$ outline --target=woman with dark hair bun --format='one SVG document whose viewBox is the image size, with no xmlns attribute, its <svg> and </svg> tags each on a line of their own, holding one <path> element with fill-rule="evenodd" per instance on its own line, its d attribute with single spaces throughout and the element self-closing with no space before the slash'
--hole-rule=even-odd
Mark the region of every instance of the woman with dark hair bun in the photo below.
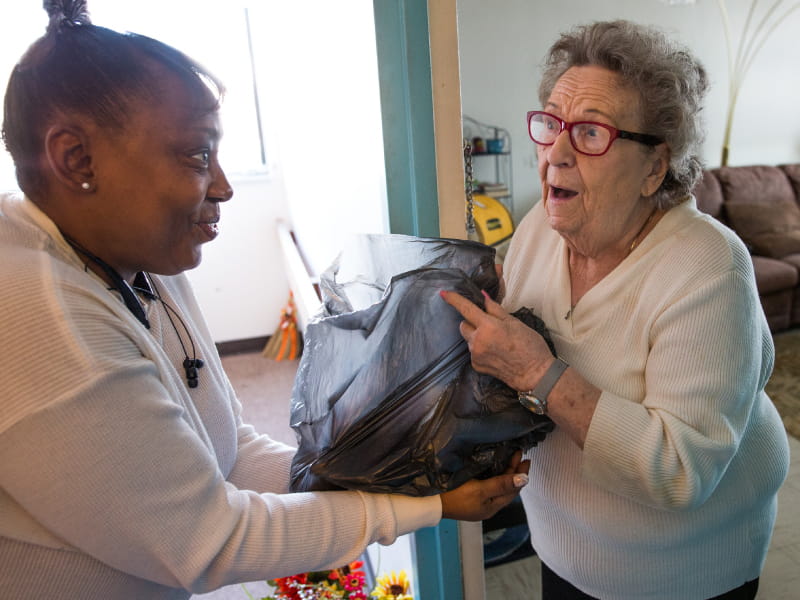
<svg viewBox="0 0 800 600">
<path fill-rule="evenodd" d="M 221 83 L 201 66 L 173 48 L 145 36 L 118 33 L 92 24 L 84 1 L 45 1 L 50 20 L 46 33 L 30 47 L 12 73 L 6 90 L 3 138 L 13 158 L 24 197 L 0 198 L 0 304 L 5 324 L 0 330 L 3 394 L 0 415 L 0 599 L 59 597 L 87 600 L 181 598 L 232 583 L 279 577 L 349 563 L 372 542 L 391 543 L 396 537 L 447 518 L 482 520 L 516 497 L 528 465 L 516 457 L 505 474 L 424 498 L 354 492 L 289 493 L 289 472 L 295 449 L 273 441 L 242 421 L 240 407 L 183 271 L 200 263 L 202 245 L 217 237 L 221 208 L 234 194 L 219 163 Z"/>
<path fill-rule="evenodd" d="M 557 426 L 531 456 L 531 481 L 521 492 L 534 546 L 542 562 L 542 597 L 547 600 L 613 599 L 618 600 L 748 600 L 754 598 L 775 522 L 778 491 L 789 469 L 788 441 L 781 419 L 764 390 L 774 363 L 773 341 L 758 296 L 752 263 L 744 244 L 732 231 L 698 210 L 691 192 L 701 173 L 702 103 L 708 84 L 705 70 L 690 52 L 655 28 L 620 20 L 585 24 L 559 36 L 546 57 L 537 107 L 527 113 L 528 132 L 537 152 L 543 196 L 516 229 L 504 266 L 508 292 L 502 306 L 487 299 L 485 312 L 452 291 L 443 295 L 465 318 L 460 330 L 470 346 L 473 367 L 500 379 L 519 392 L 520 402 L 535 413 L 548 414 Z M 525 306 L 544 320 L 559 355 L 554 359 L 542 337 L 509 316 Z"/>
</svg>

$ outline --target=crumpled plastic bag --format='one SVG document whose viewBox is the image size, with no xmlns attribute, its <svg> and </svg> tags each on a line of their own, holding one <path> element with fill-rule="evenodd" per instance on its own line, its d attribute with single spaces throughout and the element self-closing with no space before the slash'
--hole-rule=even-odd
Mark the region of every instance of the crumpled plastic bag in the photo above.
<svg viewBox="0 0 800 600">
<path fill-rule="evenodd" d="M 516 392 L 497 379 L 472 370 L 468 348 L 458 329 L 462 317 L 440 297 L 439 290 L 454 290 L 483 307 L 482 288 L 495 299 L 500 285 L 494 266 L 495 250 L 477 242 L 396 235 L 367 235 L 355 237 L 321 278 L 323 312 L 306 327 L 303 352 L 292 392 L 291 423 L 300 443 L 291 468 L 291 491 L 342 489 L 402 493 L 416 496 L 436 494 L 454 488 L 475 477 L 483 478 L 502 473 L 516 449 L 529 449 L 543 439 L 553 426 L 549 418 L 531 413 L 519 404 Z M 516 316 L 541 332 L 554 350 L 542 322 L 525 308 Z"/>
</svg>

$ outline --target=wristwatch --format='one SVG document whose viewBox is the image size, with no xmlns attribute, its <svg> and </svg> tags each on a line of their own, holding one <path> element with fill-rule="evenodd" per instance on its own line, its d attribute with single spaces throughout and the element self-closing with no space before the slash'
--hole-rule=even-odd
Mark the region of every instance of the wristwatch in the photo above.
<svg viewBox="0 0 800 600">
<path fill-rule="evenodd" d="M 557 357 L 536 386 L 531 391 L 519 391 L 518 396 L 519 402 L 527 409 L 539 415 L 547 415 L 547 398 L 550 392 L 558 380 L 569 365 L 564 361 Z"/>
</svg>

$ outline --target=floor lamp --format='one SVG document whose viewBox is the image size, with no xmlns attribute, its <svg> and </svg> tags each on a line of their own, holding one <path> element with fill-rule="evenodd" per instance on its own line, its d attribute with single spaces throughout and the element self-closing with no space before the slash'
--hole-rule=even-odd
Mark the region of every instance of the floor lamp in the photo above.
<svg viewBox="0 0 800 600">
<path fill-rule="evenodd" d="M 725 0 L 717 0 L 726 40 L 729 78 L 728 100 L 722 149 L 721 166 L 726 166 L 728 162 L 730 137 L 735 106 L 742 83 L 757 54 L 772 33 L 789 15 L 800 7 L 800 2 L 796 2 L 787 7 L 781 7 L 785 0 L 776 0 L 758 20 L 756 16 L 756 10 L 760 0 L 751 0 L 741 35 L 737 40 L 733 40 L 728 12 Z M 696 0 L 662 0 L 669 4 L 694 4 Z"/>
</svg>

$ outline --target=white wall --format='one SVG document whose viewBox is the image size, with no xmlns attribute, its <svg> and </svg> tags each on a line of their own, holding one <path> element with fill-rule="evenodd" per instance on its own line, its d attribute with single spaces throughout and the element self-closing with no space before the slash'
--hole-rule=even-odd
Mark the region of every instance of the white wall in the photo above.
<svg viewBox="0 0 800 600">
<path fill-rule="evenodd" d="M 389 231 L 374 18 L 371 0 L 352 0 L 342 3 L 325 0 L 305 0 L 301 2 L 271 2 L 252 11 L 256 50 L 260 55 L 272 57 L 262 68 L 268 73 L 268 89 L 264 90 L 265 120 L 269 122 L 271 144 L 269 150 L 282 171 L 293 226 L 303 250 L 315 274 L 327 268 L 341 248 L 342 237 L 351 233 L 378 233 Z"/>
<path fill-rule="evenodd" d="M 388 225 L 373 12 L 371 0 L 359 0 L 342 4 L 319 0 L 300 2 L 267 2 L 251 8 L 250 15 L 256 55 L 270 57 L 262 65 L 260 94 L 271 168 L 270 178 L 233 182 L 236 196 L 223 210 L 223 223 L 228 230 L 207 247 L 202 265 L 190 274 L 216 342 L 272 335 L 288 296 L 288 285 L 275 232 L 276 219 L 281 218 L 290 223 L 315 274 L 327 268 L 340 249 L 343 236 L 356 232 L 387 232 Z"/>
<path fill-rule="evenodd" d="M 205 248 L 203 263 L 189 274 L 216 342 L 272 335 L 279 323 L 280 313 L 288 298 L 288 284 L 275 231 L 277 218 L 290 223 L 315 274 L 327 268 L 340 249 L 342 237 L 353 232 L 387 232 L 388 224 L 373 12 L 371 0 L 358 0 L 342 4 L 319 0 L 289 2 L 272 0 L 250 8 L 255 55 L 269 58 L 260 64 L 260 95 L 271 176 L 241 181 L 232 176 L 235 197 L 223 207 L 222 234 Z"/>
<path fill-rule="evenodd" d="M 710 75 L 711 87 L 707 98 L 706 119 L 708 132 L 702 155 L 708 167 L 719 167 L 727 99 L 728 76 L 725 37 L 717 2 L 713 0 L 699 0 L 694 4 L 669 5 L 659 0 L 561 0 L 557 3 L 534 0 L 458 0 L 460 59 L 463 113 L 481 121 L 500 125 L 511 132 L 513 143 L 513 166 L 516 218 L 520 216 L 540 198 L 534 146 L 527 136 L 525 120 L 526 111 L 539 108 L 537 93 L 542 58 L 559 33 L 574 25 L 599 20 L 622 18 L 660 26 L 688 46 L 704 64 Z M 800 163 L 800 76 L 800 45 L 796 39 L 800 27 L 800 11 L 796 11 L 775 31 L 760 51 L 742 86 L 733 123 L 729 165 Z M 737 39 L 743 27 L 750 0 L 726 0 L 732 29 Z M 760 5 L 757 14 L 759 18 L 773 2 Z"/>
<path fill-rule="evenodd" d="M 216 342 L 246 339 L 271 335 L 278 325 L 281 310 L 288 298 L 288 285 L 275 225 L 279 219 L 289 222 L 289 209 L 280 172 L 273 172 L 268 176 L 246 179 L 230 178 L 235 191 L 233 198 L 221 206 L 220 235 L 212 242 L 203 246 L 203 259 L 199 267 L 187 272 L 212 334 Z"/>
</svg>

